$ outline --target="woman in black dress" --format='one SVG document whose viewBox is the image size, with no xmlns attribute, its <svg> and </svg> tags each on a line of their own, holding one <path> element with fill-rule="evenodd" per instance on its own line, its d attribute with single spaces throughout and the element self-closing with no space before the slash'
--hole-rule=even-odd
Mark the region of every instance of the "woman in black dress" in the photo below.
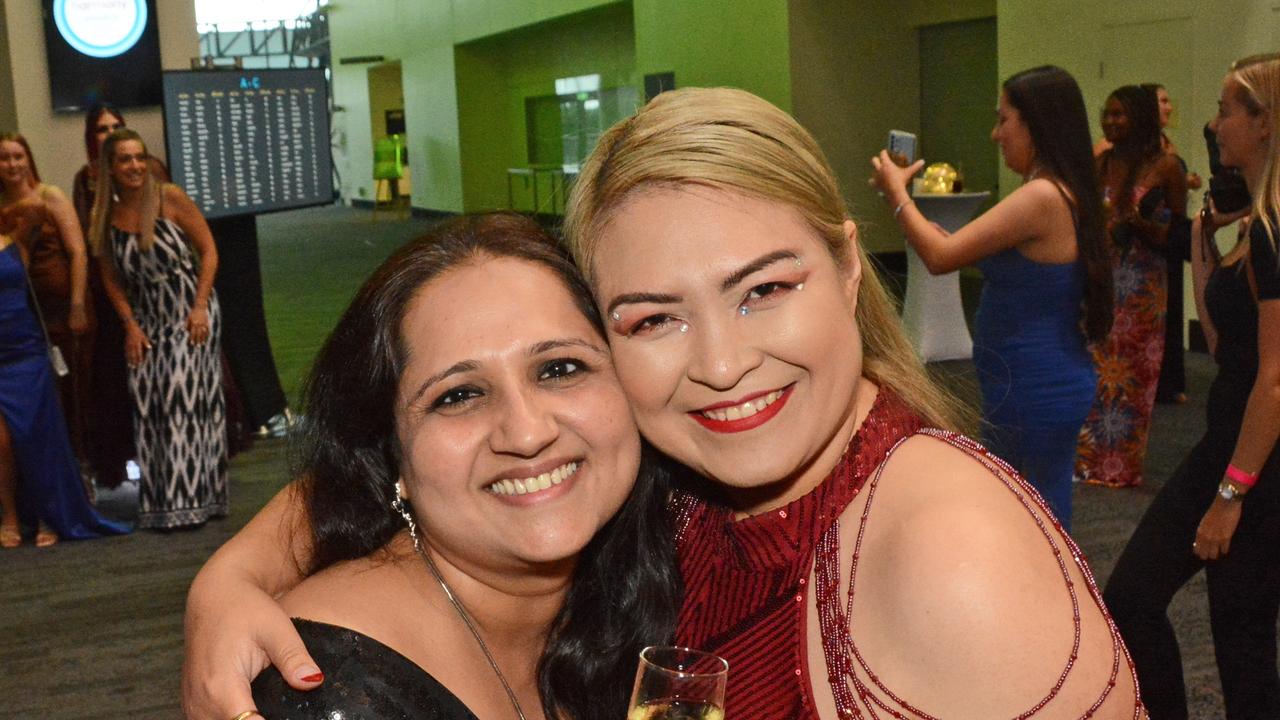
<svg viewBox="0 0 1280 720">
<path fill-rule="evenodd" d="M 1280 682 L 1276 662 L 1276 623 L 1280 600 L 1280 413 L 1280 260 L 1276 249 L 1280 230 L 1280 141 L 1275 133 L 1280 116 L 1280 53 L 1238 60 L 1223 82 L 1218 114 L 1212 123 L 1223 165 L 1240 169 L 1254 199 L 1237 246 L 1220 258 L 1212 238 L 1217 229 L 1241 217 L 1223 218 L 1208 204 L 1193 227 L 1193 271 L 1197 277 L 1197 302 L 1219 371 L 1209 391 L 1207 432 L 1153 501 L 1114 569 L 1104 595 L 1135 661 L 1144 698 L 1153 719 L 1188 717 L 1178 644 L 1166 612 L 1172 596 L 1202 568 L 1206 569 L 1212 629 L 1227 718 L 1280 718 Z"/>
<path fill-rule="evenodd" d="M 511 213 L 448 222 L 397 251 L 362 287 L 317 356 L 307 387 L 296 485 L 271 502 L 302 507 L 302 532 L 308 535 L 307 578 L 281 598 L 313 657 L 327 671 L 303 679 L 324 684 L 307 692 L 294 691 L 272 667 L 254 682 L 253 703 L 268 718 L 550 718 L 590 720 L 623 716 L 641 647 L 668 638 L 676 620 L 677 583 L 664 486 L 652 467 L 640 470 L 640 438 L 612 367 L 600 317 L 583 280 L 535 222 Z M 265 512 L 228 544 L 229 550 L 296 534 Z M 219 551 L 193 586 L 193 597 L 218 592 L 205 581 L 228 553 Z M 247 709 L 249 701 L 223 698 L 226 716 Z M 255 609 L 230 596 L 246 618 Z"/>
</svg>

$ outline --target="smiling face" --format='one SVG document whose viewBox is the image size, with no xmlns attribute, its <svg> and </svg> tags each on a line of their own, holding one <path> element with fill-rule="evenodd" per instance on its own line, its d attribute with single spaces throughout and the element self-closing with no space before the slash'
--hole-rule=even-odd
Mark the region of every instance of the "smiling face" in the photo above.
<svg viewBox="0 0 1280 720">
<path fill-rule="evenodd" d="M 1270 139 L 1270 129 L 1266 112 L 1252 113 L 1245 101 L 1246 91 L 1233 76 L 1229 75 L 1224 80 L 1220 94 L 1218 112 L 1209 125 L 1216 134 L 1221 161 L 1224 166 L 1239 168 L 1246 179 L 1253 180 L 1259 176 L 1264 165 Z"/>
<path fill-rule="evenodd" d="M 739 491 L 735 499 L 739 510 L 749 513 L 795 499 L 817 485 L 839 458 L 854 427 L 854 399 L 861 368 L 861 342 L 853 314 L 861 270 L 854 259 L 848 268 L 839 268 L 821 239 L 796 211 L 784 205 L 694 185 L 676 188 L 640 190 L 623 203 L 603 228 L 593 266 L 596 294 L 606 318 L 617 371 L 643 435 L 659 449 L 705 476 Z M 857 231 L 850 221 L 844 227 L 846 242 L 854 243 Z"/>
<path fill-rule="evenodd" d="M 603 341 L 553 272 L 527 260 L 483 259 L 456 267 L 426 284 L 409 303 L 401 328 L 408 357 L 398 391 L 396 422 L 402 452 L 401 479 L 428 543 L 454 563 L 482 573 L 525 571 L 531 566 L 572 560 L 622 504 L 635 482 L 639 460 L 639 438 Z"/>
<path fill-rule="evenodd" d="M 1025 175 L 1033 169 L 1035 161 L 1035 151 L 1030 132 L 1020 113 L 1010 102 L 1006 93 L 1002 92 L 998 102 L 996 124 L 992 131 L 992 139 L 999 147 L 1006 166 L 1014 172 Z"/>
<path fill-rule="evenodd" d="M 118 188 L 132 190 L 140 189 L 144 185 L 148 171 L 146 150 L 142 143 L 136 140 L 129 139 L 120 141 L 115 145 L 111 160 L 111 175 Z"/>
<path fill-rule="evenodd" d="M 1125 141 L 1128 137 L 1130 129 L 1130 119 L 1121 101 L 1113 97 L 1107 100 L 1101 118 L 1101 125 L 1106 139 L 1113 144 Z"/>
<path fill-rule="evenodd" d="M 0 180 L 6 188 L 34 184 L 31 172 L 30 158 L 22 144 L 12 140 L 2 140 L 0 144 Z"/>
</svg>

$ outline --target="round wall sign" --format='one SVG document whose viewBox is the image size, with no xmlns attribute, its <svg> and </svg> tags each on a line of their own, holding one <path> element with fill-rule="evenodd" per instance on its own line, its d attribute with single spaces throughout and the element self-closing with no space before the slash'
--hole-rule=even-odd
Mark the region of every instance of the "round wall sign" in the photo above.
<svg viewBox="0 0 1280 720">
<path fill-rule="evenodd" d="M 141 36 L 146 25 L 148 17 L 146 0 L 54 0 L 53 11 L 55 24 L 63 38 L 77 51 L 93 57 L 104 58 L 116 56 L 127 51 L 134 46 Z"/>
</svg>

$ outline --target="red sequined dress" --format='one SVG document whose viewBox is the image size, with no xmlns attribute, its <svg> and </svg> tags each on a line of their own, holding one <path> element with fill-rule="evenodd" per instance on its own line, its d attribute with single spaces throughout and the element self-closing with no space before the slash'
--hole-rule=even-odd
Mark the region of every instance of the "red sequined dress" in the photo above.
<svg viewBox="0 0 1280 720">
<path fill-rule="evenodd" d="M 963 436 L 923 427 L 918 417 L 890 392 L 882 390 L 838 465 L 816 489 L 782 508 L 735 522 L 730 509 L 712 505 L 688 493 L 676 496 L 677 545 L 685 589 L 676 642 L 718 654 L 730 663 L 725 716 L 737 720 L 817 720 L 807 659 L 807 586 L 816 561 L 815 583 L 827 666 L 841 718 L 931 718 L 880 682 L 846 630 L 849 607 L 839 595 L 840 549 L 839 516 L 860 492 L 869 492 L 865 518 L 874 497 L 880 467 L 902 441 L 916 434 L 929 434 L 971 455 L 995 474 L 1013 479 L 1005 482 L 1036 520 L 1053 548 L 1075 607 L 1076 644 L 1080 635 L 1080 603 L 1091 602 L 1102 608 L 1100 595 L 1077 546 L 1040 517 L 1051 517 L 1037 494 L 1012 469 Z M 1133 675 L 1132 663 L 1108 615 L 1114 651 L 1111 681 L 1101 692 L 1094 709 L 1100 706 L 1121 672 Z M 1059 692 L 1074 662 L 1068 659 L 1058 683 L 1018 718 L 1032 717 Z M 1086 592 L 1079 592 L 1067 571 L 1073 562 L 1087 581 Z M 856 569 L 861 536 L 853 530 L 853 573 Z M 1133 716 L 1140 717 L 1140 703 Z"/>
</svg>

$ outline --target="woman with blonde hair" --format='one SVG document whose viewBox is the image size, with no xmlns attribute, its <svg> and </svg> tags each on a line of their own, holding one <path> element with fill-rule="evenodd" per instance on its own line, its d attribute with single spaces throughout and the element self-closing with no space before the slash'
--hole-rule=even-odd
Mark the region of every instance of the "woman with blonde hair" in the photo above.
<svg viewBox="0 0 1280 720">
<path fill-rule="evenodd" d="M 1203 568 L 1207 578 L 1211 627 L 1227 718 L 1280 718 L 1280 681 L 1276 661 L 1276 628 L 1280 597 L 1280 391 L 1280 197 L 1280 53 L 1239 59 L 1224 78 L 1217 115 L 1212 122 L 1222 165 L 1239 169 L 1253 198 L 1252 207 L 1237 216 L 1222 217 L 1209 201 L 1193 225 L 1192 252 L 1197 304 L 1219 371 L 1209 390 L 1206 432 L 1151 504 L 1118 561 L 1106 588 L 1106 600 L 1131 650 L 1153 718 L 1186 718 L 1187 707 L 1177 640 L 1166 612 L 1173 595 Z M 1234 248 L 1220 256 L 1214 237 L 1217 230 L 1244 216 L 1247 224 Z"/>
<path fill-rule="evenodd" d="M 218 260 L 213 238 L 200 211 L 177 186 L 155 184 L 149 167 L 147 150 L 139 134 L 126 128 L 114 132 L 103 142 L 90 233 L 94 254 L 99 257 L 104 288 L 125 329 L 124 348 L 134 406 L 135 442 L 141 471 L 139 527 L 162 529 L 196 525 L 228 513 L 225 420 L 219 353 L 220 311 L 212 288 Z"/>
<path fill-rule="evenodd" d="M 1142 713 L 1124 647 L 1108 621 L 1086 565 L 1033 490 L 1007 466 L 955 432 L 965 416 L 958 403 L 933 385 L 912 353 L 894 309 L 860 243 L 832 172 L 815 140 L 786 113 L 748 92 L 726 89 L 685 89 L 663 94 L 601 136 L 571 194 L 564 233 L 604 318 L 615 370 L 643 437 L 687 470 L 686 486 L 671 497 L 685 592 L 675 642 L 716 653 L 729 661 L 726 717 L 761 720 L 930 715 L 1136 718 Z M 236 693 L 241 682 L 219 667 L 278 659 L 287 678 L 315 667 L 257 584 L 279 580 L 279 549 L 242 547 L 190 594 L 187 699 L 196 716 L 221 719 L 212 695 Z M 232 592 L 242 611 L 217 607 Z"/>
</svg>

